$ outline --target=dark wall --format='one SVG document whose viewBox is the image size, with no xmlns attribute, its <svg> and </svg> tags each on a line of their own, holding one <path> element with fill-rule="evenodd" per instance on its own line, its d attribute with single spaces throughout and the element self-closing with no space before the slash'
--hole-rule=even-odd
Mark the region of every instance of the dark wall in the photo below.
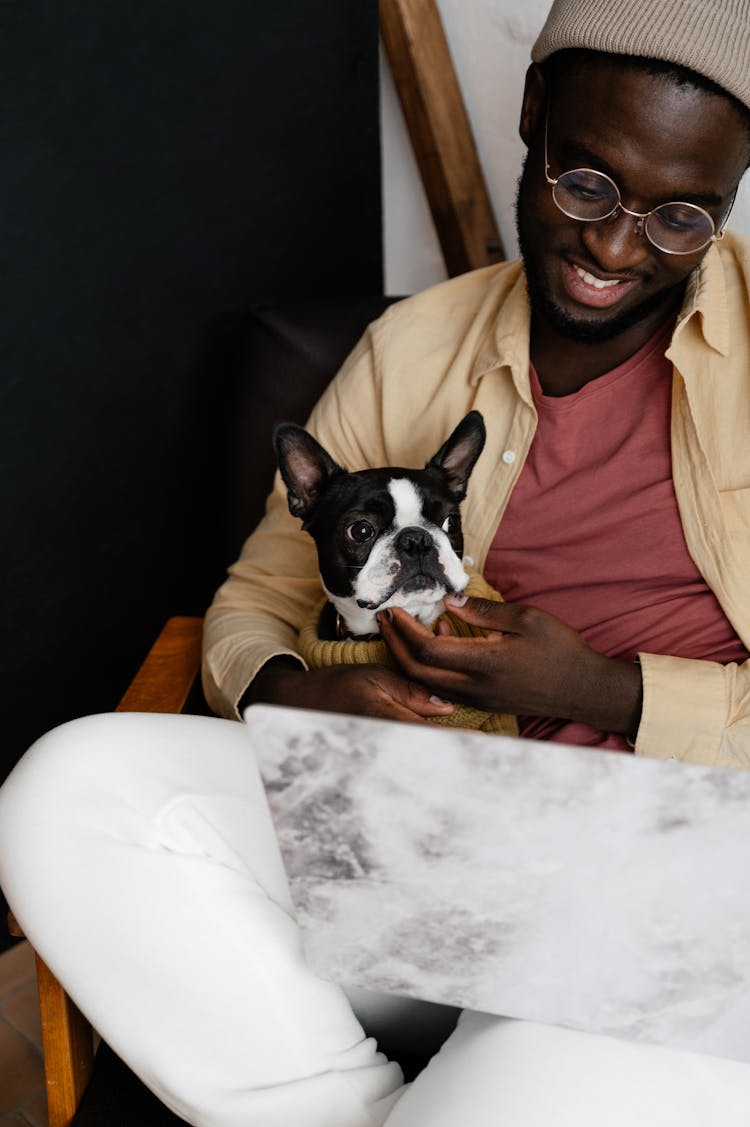
<svg viewBox="0 0 750 1127">
<path fill-rule="evenodd" d="M 113 707 L 163 621 L 172 613 L 202 613 L 226 562 L 215 557 L 221 392 L 242 329 L 241 310 L 262 299 L 381 291 L 376 0 L 212 0 L 158 0 L 154 3 L 32 0 L 0 4 L 0 379 L 2 661 L 3 777 L 31 740 L 61 720 Z"/>
</svg>

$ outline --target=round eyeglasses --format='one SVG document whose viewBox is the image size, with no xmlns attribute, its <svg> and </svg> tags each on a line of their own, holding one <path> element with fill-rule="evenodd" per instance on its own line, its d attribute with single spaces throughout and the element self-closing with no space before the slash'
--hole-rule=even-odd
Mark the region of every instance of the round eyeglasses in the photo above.
<svg viewBox="0 0 750 1127">
<path fill-rule="evenodd" d="M 557 178 L 551 178 L 548 156 L 548 132 L 549 106 L 545 126 L 545 179 L 552 189 L 552 197 L 559 210 L 572 219 L 583 222 L 594 222 L 625 214 L 637 219 L 637 229 L 659 250 L 667 254 L 692 254 L 701 251 L 711 243 L 721 240 L 734 203 L 734 195 L 718 231 L 710 214 L 698 205 L 685 202 L 667 202 L 645 213 L 631 211 L 623 205 L 619 189 L 613 180 L 605 173 L 587 168 L 580 168 L 565 172 Z"/>
</svg>

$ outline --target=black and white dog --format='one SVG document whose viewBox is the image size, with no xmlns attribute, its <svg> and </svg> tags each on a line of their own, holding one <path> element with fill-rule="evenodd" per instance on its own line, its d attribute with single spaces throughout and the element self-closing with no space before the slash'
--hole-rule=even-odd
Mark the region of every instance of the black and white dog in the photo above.
<svg viewBox="0 0 750 1127">
<path fill-rule="evenodd" d="M 423 469 L 381 468 L 350 472 L 338 465 L 309 433 L 294 423 L 282 423 L 274 430 L 274 444 L 282 478 L 287 487 L 290 512 L 299 518 L 316 543 L 320 573 L 324 589 L 337 614 L 335 627 L 327 628 L 324 637 L 369 636 L 378 633 L 376 614 L 387 607 L 400 606 L 428 626 L 443 613 L 445 595 L 462 591 L 469 581 L 462 562 L 463 542 L 459 505 L 466 494 L 469 477 L 485 443 L 486 432 L 481 413 L 472 410 Z"/>
</svg>

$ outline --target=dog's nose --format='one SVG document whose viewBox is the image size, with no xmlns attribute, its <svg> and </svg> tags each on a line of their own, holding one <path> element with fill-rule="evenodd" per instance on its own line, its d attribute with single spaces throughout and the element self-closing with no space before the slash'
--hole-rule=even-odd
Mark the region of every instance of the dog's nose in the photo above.
<svg viewBox="0 0 750 1127">
<path fill-rule="evenodd" d="M 416 526 L 409 526 L 402 529 L 399 533 L 396 540 L 396 546 L 398 550 L 408 555 L 417 556 L 425 555 L 433 546 L 432 536 L 424 529 Z"/>
</svg>

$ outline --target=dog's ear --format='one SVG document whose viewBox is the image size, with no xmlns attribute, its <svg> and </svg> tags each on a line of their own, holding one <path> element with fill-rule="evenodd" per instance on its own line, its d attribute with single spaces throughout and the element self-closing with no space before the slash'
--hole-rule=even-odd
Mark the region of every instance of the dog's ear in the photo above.
<svg viewBox="0 0 750 1127">
<path fill-rule="evenodd" d="M 332 479 L 346 471 L 336 463 L 312 435 L 295 423 L 281 423 L 274 429 L 273 442 L 281 475 L 287 487 L 289 508 L 291 513 L 305 522 L 327 489 Z"/>
<path fill-rule="evenodd" d="M 463 500 L 466 494 L 469 478 L 485 444 L 486 432 L 483 418 L 480 412 L 473 410 L 461 421 L 440 449 L 428 463 L 426 468 L 440 469 L 446 479 L 449 489 L 457 501 Z"/>
</svg>

